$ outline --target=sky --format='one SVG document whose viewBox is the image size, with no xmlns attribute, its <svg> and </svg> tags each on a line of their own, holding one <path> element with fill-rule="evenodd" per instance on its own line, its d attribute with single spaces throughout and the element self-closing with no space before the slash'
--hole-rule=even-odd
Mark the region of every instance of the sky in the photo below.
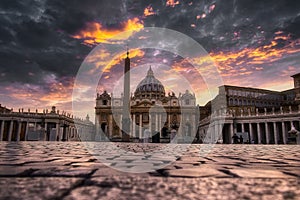
<svg viewBox="0 0 300 200">
<path fill-rule="evenodd" d="M 57 109 L 72 112 L 72 101 L 82 101 L 83 112 L 73 113 L 82 117 L 87 113 L 93 115 L 96 93 L 105 90 L 113 92 L 122 78 L 125 53 L 128 45 L 133 72 L 132 91 L 134 93 L 135 86 L 145 75 L 151 64 L 155 75 L 166 86 L 166 92 L 173 91 L 178 95 L 179 91 L 184 92 L 187 87 L 197 94 L 197 101 L 201 106 L 212 98 L 207 93 L 205 66 L 201 66 L 202 73 L 196 70 L 189 60 L 176 53 L 160 49 L 150 48 L 133 48 L 135 42 L 132 38 L 138 37 L 137 41 L 150 45 L 150 41 L 140 33 L 148 27 L 164 28 L 181 33 L 194 40 L 204 48 L 202 58 L 192 55 L 189 59 L 199 63 L 206 55 L 210 59 L 209 64 L 214 65 L 224 84 L 249 87 L 254 87 L 280 91 L 289 89 L 293 87 L 293 79 L 289 76 L 300 72 L 300 2 L 293 0 L 262 1 L 258 0 L 115 0 L 108 1 L 100 0 L 1 0 L 0 5 L 0 104 L 9 108 L 27 108 L 43 110 L 54 105 Z M 87 79 L 91 76 L 99 76 L 98 89 L 91 88 L 88 81 L 84 83 L 76 82 L 81 67 L 90 63 L 94 66 L 85 74 Z M 121 52 L 113 55 L 109 49 L 110 45 L 115 45 Z M 74 97 L 73 88 L 81 89 L 83 96 Z M 166 35 L 162 40 L 162 46 L 167 45 L 168 39 Z"/>
</svg>

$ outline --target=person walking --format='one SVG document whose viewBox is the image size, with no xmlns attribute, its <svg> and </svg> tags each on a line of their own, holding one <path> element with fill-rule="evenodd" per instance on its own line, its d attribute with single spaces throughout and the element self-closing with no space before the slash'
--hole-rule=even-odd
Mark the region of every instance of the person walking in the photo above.
<svg viewBox="0 0 300 200">
<path fill-rule="evenodd" d="M 243 142 L 243 138 L 241 134 L 239 139 L 241 144 L 245 143 Z"/>
<path fill-rule="evenodd" d="M 236 135 L 236 133 L 232 136 L 233 142 L 233 144 L 238 144 L 239 137 Z"/>
</svg>

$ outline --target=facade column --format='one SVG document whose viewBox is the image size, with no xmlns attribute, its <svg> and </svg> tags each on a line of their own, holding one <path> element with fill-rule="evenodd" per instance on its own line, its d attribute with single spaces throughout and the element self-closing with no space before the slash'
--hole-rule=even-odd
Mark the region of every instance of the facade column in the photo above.
<svg viewBox="0 0 300 200">
<path fill-rule="evenodd" d="M 132 137 L 136 137 L 136 116 L 137 115 L 133 114 L 132 119 Z"/>
<path fill-rule="evenodd" d="M 0 136 L 0 141 L 3 141 L 4 127 L 5 122 L 3 119 L 1 123 Z"/>
<path fill-rule="evenodd" d="M 25 133 L 25 141 L 27 141 L 28 135 L 29 122 L 27 120 L 26 124 Z"/>
<path fill-rule="evenodd" d="M 120 116 L 120 127 L 119 125 L 120 130 L 119 134 L 122 138 L 122 113 Z"/>
<path fill-rule="evenodd" d="M 142 135 L 142 115 L 140 112 L 139 119 L 139 137 L 140 139 L 143 138 Z"/>
<path fill-rule="evenodd" d="M 253 136 L 253 128 L 251 123 L 249 123 L 249 132 L 250 134 L 249 143 L 252 144 Z"/>
<path fill-rule="evenodd" d="M 159 114 L 155 113 L 155 131 L 156 131 L 160 132 L 158 128 L 158 115 Z"/>
<path fill-rule="evenodd" d="M 230 144 L 234 143 L 232 142 L 232 138 L 234 133 L 233 132 L 234 130 L 233 123 L 230 123 L 230 139 L 229 137 L 230 141 Z"/>
<path fill-rule="evenodd" d="M 18 125 L 17 136 L 17 141 L 20 141 L 20 137 L 21 131 L 22 122 L 20 121 L 18 121 Z"/>
<path fill-rule="evenodd" d="M 129 136 L 130 138 L 135 136 L 132 134 L 133 130 L 133 123 L 132 122 L 133 116 L 130 112 L 129 117 L 129 124 L 130 122 L 129 129 Z"/>
<path fill-rule="evenodd" d="M 266 140 L 266 144 L 269 144 L 269 131 L 268 124 L 269 123 L 265 122 L 265 128 Z"/>
<path fill-rule="evenodd" d="M 171 113 L 167 113 L 168 121 L 168 128 L 170 131 L 171 127 Z"/>
<path fill-rule="evenodd" d="M 245 131 L 244 123 L 241 123 L 242 133 L 246 132 Z"/>
<path fill-rule="evenodd" d="M 8 141 L 11 141 L 12 134 L 13 128 L 13 121 L 10 121 L 10 124 L 8 134 Z"/>
<path fill-rule="evenodd" d="M 159 120 L 158 127 L 160 128 L 158 128 L 161 133 L 162 126 L 161 128 L 162 120 L 162 114 L 160 112 L 159 114 L 158 118 L 159 116 Z"/>
<path fill-rule="evenodd" d="M 261 144 L 261 134 L 260 125 L 261 124 L 257 123 L 257 134 L 258 144 Z"/>
<path fill-rule="evenodd" d="M 274 143 L 277 144 L 278 144 L 277 131 L 277 129 L 276 122 L 273 122 L 274 136 L 274 141 L 275 139 Z"/>
<path fill-rule="evenodd" d="M 152 113 L 149 113 L 149 127 L 150 135 L 152 135 Z"/>
<path fill-rule="evenodd" d="M 106 137 L 109 139 L 112 135 L 113 127 L 113 118 L 111 113 L 109 116 L 109 133 Z M 104 133 L 103 135 L 105 135 Z"/>
<path fill-rule="evenodd" d="M 286 123 L 282 122 L 282 134 L 283 140 L 283 144 L 286 144 L 286 135 L 285 124 Z"/>
</svg>

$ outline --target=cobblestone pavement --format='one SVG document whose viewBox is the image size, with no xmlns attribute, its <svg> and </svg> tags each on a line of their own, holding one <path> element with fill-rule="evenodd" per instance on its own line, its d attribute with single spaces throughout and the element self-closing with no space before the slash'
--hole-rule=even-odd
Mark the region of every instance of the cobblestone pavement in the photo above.
<svg viewBox="0 0 300 200">
<path fill-rule="evenodd" d="M 0 146 L 0 199 L 163 199 L 280 199 L 300 199 L 300 146 L 286 145 L 216 145 L 212 147 L 205 145 L 153 144 L 111 143 L 38 142 L 6 143 L 2 142 Z M 129 172 L 143 172 L 141 173 L 127 173 Z"/>
</svg>

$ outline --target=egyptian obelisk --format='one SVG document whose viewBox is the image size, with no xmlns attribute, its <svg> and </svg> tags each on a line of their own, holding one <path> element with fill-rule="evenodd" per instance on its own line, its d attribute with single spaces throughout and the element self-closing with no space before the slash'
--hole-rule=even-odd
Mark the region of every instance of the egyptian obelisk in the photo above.
<svg viewBox="0 0 300 200">
<path fill-rule="evenodd" d="M 124 87 L 123 104 L 122 123 L 122 141 L 125 142 L 129 142 L 130 140 L 130 98 L 130 64 L 129 53 L 127 49 L 127 56 L 125 59 L 124 78 Z"/>
</svg>

